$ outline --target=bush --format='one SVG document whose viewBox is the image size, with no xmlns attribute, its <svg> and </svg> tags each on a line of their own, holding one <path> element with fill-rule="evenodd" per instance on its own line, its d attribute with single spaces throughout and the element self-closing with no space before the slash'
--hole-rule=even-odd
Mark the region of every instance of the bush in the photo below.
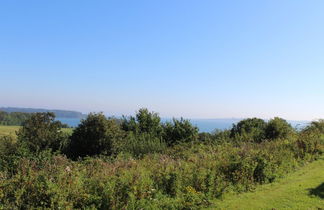
<svg viewBox="0 0 324 210">
<path fill-rule="evenodd" d="M 32 114 L 30 118 L 24 122 L 22 127 L 17 133 L 18 144 L 25 146 L 30 152 L 34 153 L 38 153 L 45 150 L 59 151 L 62 149 L 63 145 L 66 140 L 67 136 L 62 131 L 62 125 L 59 121 L 55 121 L 55 117 L 54 113 L 36 113 Z"/>
<path fill-rule="evenodd" d="M 303 132 L 307 131 L 308 132 L 317 132 L 321 134 L 324 134 L 324 120 L 322 119 L 317 121 L 312 121 L 307 127 L 303 129 Z"/>
<path fill-rule="evenodd" d="M 98 155 L 111 155 L 113 152 L 113 147 L 114 141 L 118 141 L 124 136 L 120 128 L 120 127 L 114 119 L 108 119 L 101 113 L 96 114 L 91 112 L 84 121 L 83 119 L 80 124 L 74 131 L 70 138 L 70 142 L 69 147 L 66 153 L 69 157 L 75 158 L 82 157 Z"/>
<path fill-rule="evenodd" d="M 297 140 L 298 156 L 303 159 L 315 159 L 321 154 L 324 152 L 324 146 L 323 148 L 324 140 L 324 136 L 317 130 L 306 130 L 302 132 L 301 132 Z"/>
<path fill-rule="evenodd" d="M 286 120 L 277 117 L 275 118 L 270 120 L 267 124 L 265 130 L 265 137 L 272 140 L 275 139 L 283 139 L 288 138 L 292 133 L 293 135 L 294 130 L 292 127 Z"/>
<path fill-rule="evenodd" d="M 166 150 L 167 146 L 165 142 L 162 140 L 156 137 L 146 133 L 139 134 L 137 135 L 132 132 L 129 132 L 126 138 L 122 139 L 120 142 L 116 142 L 115 149 L 116 147 L 116 154 L 120 153 L 124 153 L 132 155 L 134 157 L 141 157 L 145 155 L 145 154 L 154 153 L 161 153 Z"/>
<path fill-rule="evenodd" d="M 197 140 L 198 138 L 198 128 L 192 125 L 189 120 L 185 120 L 182 118 L 179 120 L 175 119 L 174 118 L 172 122 L 168 122 L 164 124 L 163 133 L 163 138 L 168 145 L 173 145 L 177 143 L 189 142 L 193 142 Z"/>
<path fill-rule="evenodd" d="M 244 141 L 252 142 L 256 142 L 258 143 L 265 139 L 265 129 L 267 124 L 264 120 L 256 118 L 250 118 L 241 121 L 235 125 L 234 124 L 231 130 L 231 137 L 237 140 Z"/>
<path fill-rule="evenodd" d="M 158 137 L 161 136 L 162 131 L 161 120 L 158 114 L 154 112 L 149 112 L 148 109 L 142 108 L 137 112 L 136 117 L 128 117 L 130 118 L 123 117 L 122 121 L 121 126 L 123 130 L 128 132 L 132 132 L 136 134 L 145 133 Z"/>
</svg>

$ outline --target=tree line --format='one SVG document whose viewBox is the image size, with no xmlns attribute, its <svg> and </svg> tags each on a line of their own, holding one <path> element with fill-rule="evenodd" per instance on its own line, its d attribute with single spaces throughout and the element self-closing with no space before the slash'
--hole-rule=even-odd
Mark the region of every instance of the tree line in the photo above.
<svg viewBox="0 0 324 210">
<path fill-rule="evenodd" d="M 23 125 L 23 123 L 33 116 L 33 113 L 19 112 L 9 112 L 1 111 L 0 109 L 0 125 L 15 126 L 19 126 Z M 66 124 L 61 123 L 61 127 L 63 128 L 67 128 L 70 127 Z"/>
<path fill-rule="evenodd" d="M 102 113 L 90 113 L 73 131 L 72 135 L 68 136 L 61 130 L 64 126 L 60 122 L 55 120 L 55 115 L 52 113 L 37 113 L 32 115 L 23 123 L 23 127 L 18 131 L 18 141 L 29 150 L 37 153 L 44 150 L 50 150 L 54 152 L 60 152 L 73 159 L 102 155 L 109 156 L 116 155 L 122 152 L 138 157 L 148 153 L 160 152 L 166 148 L 179 144 L 188 143 L 213 141 L 218 142 L 223 140 L 235 142 L 251 142 L 260 143 L 266 141 L 272 141 L 278 139 L 285 139 L 298 133 L 286 120 L 277 117 L 272 119 L 267 122 L 258 118 L 253 118 L 245 119 L 233 125 L 232 129 L 211 133 L 199 133 L 199 129 L 188 120 L 181 118 L 166 122 L 162 122 L 160 116 L 156 113 L 144 108 L 138 111 L 135 116 L 124 117 L 121 119 L 107 117 Z"/>
<path fill-rule="evenodd" d="M 9 112 L 0 111 L 0 125 L 22 125 L 22 123 L 28 119 L 31 115 L 30 113 L 15 112 L 7 113 Z"/>
</svg>

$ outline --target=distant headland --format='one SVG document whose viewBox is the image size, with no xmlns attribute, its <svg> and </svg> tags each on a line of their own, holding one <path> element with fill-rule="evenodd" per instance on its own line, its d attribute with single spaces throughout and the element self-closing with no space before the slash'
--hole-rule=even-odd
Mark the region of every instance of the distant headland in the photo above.
<svg viewBox="0 0 324 210">
<path fill-rule="evenodd" d="M 61 110 L 56 110 L 37 108 L 26 108 L 8 107 L 0 107 L 0 111 L 9 112 L 7 113 L 16 112 L 30 113 L 43 112 L 53 112 L 56 116 L 58 118 L 81 118 L 79 119 L 86 117 L 86 115 L 82 113 L 77 111 Z"/>
</svg>

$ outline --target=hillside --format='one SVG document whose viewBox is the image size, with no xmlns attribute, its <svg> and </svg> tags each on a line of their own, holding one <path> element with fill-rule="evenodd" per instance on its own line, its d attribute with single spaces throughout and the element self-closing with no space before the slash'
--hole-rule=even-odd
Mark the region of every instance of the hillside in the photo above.
<svg viewBox="0 0 324 210">
<path fill-rule="evenodd" d="M 7 113 L 18 112 L 28 113 L 45 112 L 51 112 L 55 113 L 56 117 L 59 118 L 82 118 L 86 116 L 86 115 L 80 112 L 75 111 L 61 110 L 42 109 L 40 108 L 26 108 L 8 107 L 2 107 L 1 109 L 0 107 L 0 111 L 9 112 Z"/>
</svg>

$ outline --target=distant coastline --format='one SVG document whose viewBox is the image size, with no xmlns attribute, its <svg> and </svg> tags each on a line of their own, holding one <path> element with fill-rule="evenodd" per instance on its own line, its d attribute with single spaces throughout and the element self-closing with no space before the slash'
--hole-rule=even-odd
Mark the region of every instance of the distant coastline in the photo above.
<svg viewBox="0 0 324 210">
<path fill-rule="evenodd" d="M 9 112 L 7 113 L 18 112 L 28 113 L 45 112 L 53 112 L 56 116 L 58 118 L 66 118 L 81 119 L 86 117 L 86 114 L 81 113 L 81 112 L 65 110 L 48 109 L 36 108 L 27 108 L 9 107 L 2 107 L 1 106 L 0 111 Z"/>
<path fill-rule="evenodd" d="M 80 123 L 81 119 L 84 119 L 87 115 L 77 111 L 61 110 L 54 109 L 32 108 L 28 108 L 6 107 L 1 107 L 0 111 L 11 112 L 22 112 L 26 113 L 45 112 L 52 112 L 56 114 L 56 119 L 72 127 L 76 127 Z M 200 132 L 212 132 L 216 130 L 220 130 L 231 129 L 233 124 L 235 124 L 244 119 L 242 118 L 217 118 L 215 119 L 189 119 L 193 125 L 197 126 Z M 301 129 L 308 125 L 309 121 L 305 121 L 287 120 L 293 127 L 297 129 Z M 173 120 L 171 118 L 162 118 L 161 120 L 164 122 Z M 120 119 L 121 117 L 116 116 Z"/>
</svg>

